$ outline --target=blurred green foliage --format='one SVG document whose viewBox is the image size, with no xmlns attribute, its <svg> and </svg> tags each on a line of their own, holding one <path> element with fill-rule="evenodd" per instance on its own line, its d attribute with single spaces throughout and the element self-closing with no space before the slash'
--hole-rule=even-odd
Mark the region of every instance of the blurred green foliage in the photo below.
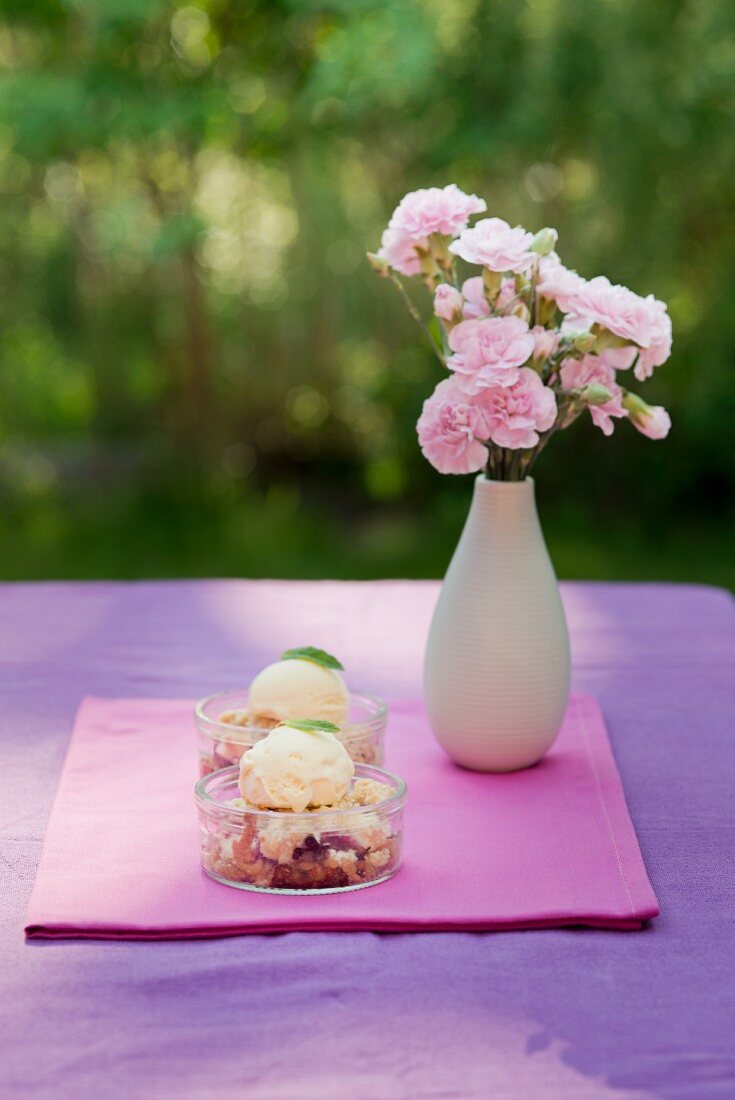
<svg viewBox="0 0 735 1100">
<path fill-rule="evenodd" d="M 447 563 L 472 489 L 467 479 L 440 478 L 418 453 L 413 424 L 439 373 L 389 286 L 363 260 L 406 190 L 453 181 L 486 197 L 491 212 L 529 227 L 558 226 L 562 258 L 586 276 L 601 273 L 670 302 L 675 352 L 643 393 L 670 408 L 675 426 L 667 443 L 651 443 L 623 424 L 608 441 L 585 421 L 556 440 L 537 468 L 544 525 L 561 575 L 688 579 L 732 584 L 735 574 L 732 527 L 735 322 L 735 143 L 735 11 L 720 0 L 202 0 L 5 0 L 0 9 L 0 574 L 7 577 L 234 574 L 304 576 L 440 575 Z"/>
</svg>

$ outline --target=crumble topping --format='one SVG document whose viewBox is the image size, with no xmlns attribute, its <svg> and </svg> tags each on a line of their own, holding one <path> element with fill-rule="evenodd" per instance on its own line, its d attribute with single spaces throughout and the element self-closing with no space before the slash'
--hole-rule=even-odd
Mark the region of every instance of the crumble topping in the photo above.
<svg viewBox="0 0 735 1100">
<path fill-rule="evenodd" d="M 398 821 L 379 812 L 344 813 L 352 808 L 377 805 L 395 793 L 389 785 L 370 779 L 358 779 L 347 796 L 334 806 L 318 808 L 296 815 L 289 811 L 274 811 L 267 817 L 248 817 L 240 829 L 219 826 L 220 832 L 212 832 L 209 823 L 202 824 L 202 858 L 206 869 L 228 881 L 268 889 L 317 890 L 364 884 L 386 877 L 399 863 L 401 844 Z M 240 797 L 225 804 L 238 809 L 250 808 Z M 323 816 L 309 823 L 310 813 L 320 812 Z"/>
</svg>

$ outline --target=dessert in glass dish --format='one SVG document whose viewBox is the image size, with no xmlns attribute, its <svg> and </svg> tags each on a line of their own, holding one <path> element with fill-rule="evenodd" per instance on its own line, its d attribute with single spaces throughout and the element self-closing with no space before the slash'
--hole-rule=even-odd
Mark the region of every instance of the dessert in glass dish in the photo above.
<svg viewBox="0 0 735 1100">
<path fill-rule="evenodd" d="M 237 763 L 247 749 L 262 739 L 281 722 L 305 717 L 329 722 L 337 727 L 336 735 L 355 762 L 376 765 L 382 764 L 384 735 L 387 718 L 387 706 L 378 696 L 350 690 L 344 680 L 342 664 L 332 655 L 313 647 L 286 650 L 279 660 L 263 669 L 252 681 L 249 688 L 214 694 L 200 701 L 195 708 L 195 720 L 198 737 L 200 772 L 202 776 Z"/>
<path fill-rule="evenodd" d="M 392 876 L 400 865 L 406 785 L 400 778 L 374 766 L 353 763 L 331 722 L 315 720 L 293 720 L 279 725 L 242 755 L 240 763 L 202 777 L 195 787 L 201 838 L 201 866 L 216 881 L 241 889 L 283 893 L 316 893 L 354 890 L 381 882 Z"/>
</svg>

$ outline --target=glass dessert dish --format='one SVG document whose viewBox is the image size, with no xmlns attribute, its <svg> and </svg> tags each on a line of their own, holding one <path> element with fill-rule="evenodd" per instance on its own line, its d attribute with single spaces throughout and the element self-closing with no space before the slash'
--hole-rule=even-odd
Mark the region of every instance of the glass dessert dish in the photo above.
<svg viewBox="0 0 735 1100">
<path fill-rule="evenodd" d="M 194 714 L 197 733 L 201 777 L 238 763 L 246 750 L 265 737 L 278 723 L 274 720 L 259 720 L 257 724 L 248 722 L 248 693 L 245 689 L 214 694 L 197 703 Z M 350 697 L 347 718 L 339 724 L 337 736 L 354 762 L 380 766 L 383 759 L 384 736 L 387 719 L 387 705 L 378 696 L 352 691 Z"/>
<path fill-rule="evenodd" d="M 297 812 L 259 809 L 241 799 L 238 786 L 240 768 L 232 766 L 202 777 L 195 787 L 201 838 L 201 863 L 205 872 L 216 881 L 239 889 L 291 894 L 353 891 L 385 881 L 397 871 L 401 860 L 403 814 L 406 798 L 406 785 L 399 777 L 376 767 L 357 764 L 346 795 L 336 805 Z"/>
</svg>

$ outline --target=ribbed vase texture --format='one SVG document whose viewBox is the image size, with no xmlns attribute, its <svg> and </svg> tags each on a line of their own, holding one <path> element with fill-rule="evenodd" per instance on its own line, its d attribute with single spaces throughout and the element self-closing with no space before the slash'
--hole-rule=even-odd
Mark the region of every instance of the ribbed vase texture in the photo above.
<svg viewBox="0 0 735 1100">
<path fill-rule="evenodd" d="M 430 630 L 425 657 L 424 686 L 429 720 L 437 740 L 456 764 L 480 771 L 512 771 L 535 764 L 553 743 L 561 727 L 569 692 L 570 660 L 567 626 L 557 583 L 538 520 L 533 479 L 517 482 L 491 481 L 478 475 L 468 519 L 444 580 Z"/>
</svg>

